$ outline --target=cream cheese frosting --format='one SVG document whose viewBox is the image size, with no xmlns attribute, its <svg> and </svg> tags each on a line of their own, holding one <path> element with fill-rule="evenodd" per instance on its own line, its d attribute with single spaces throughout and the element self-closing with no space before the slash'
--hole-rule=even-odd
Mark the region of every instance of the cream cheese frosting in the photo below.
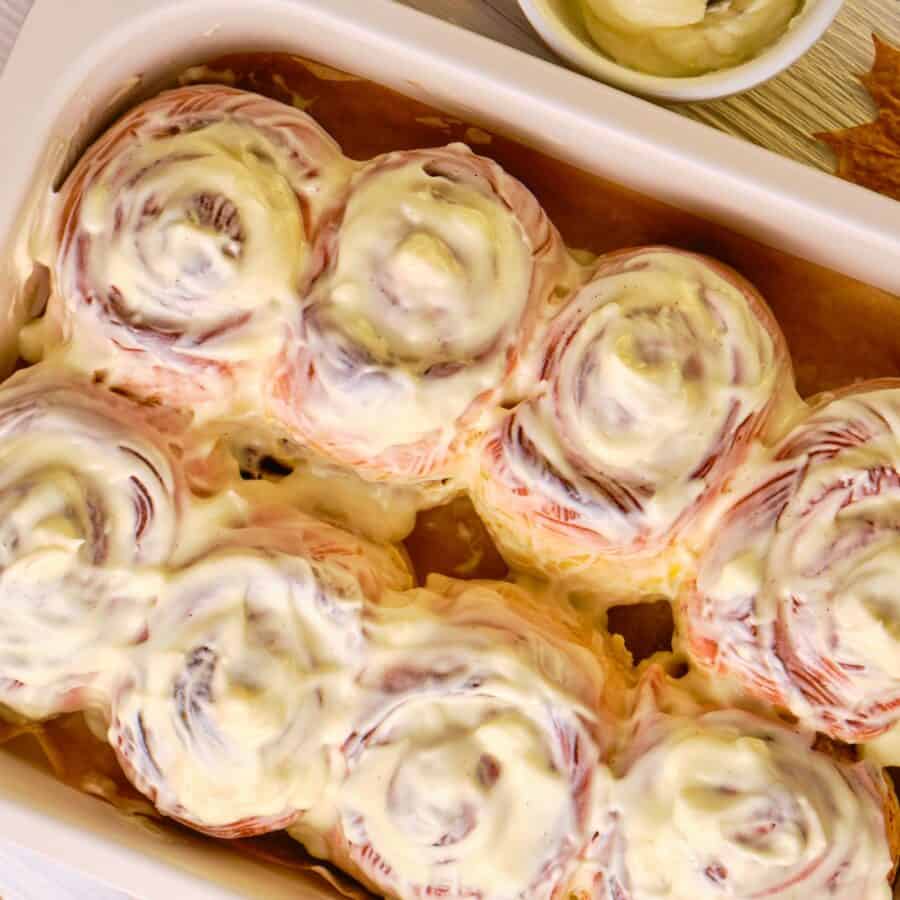
<svg viewBox="0 0 900 900">
<path fill-rule="evenodd" d="M 764 896 L 798 900 L 821 896 L 872 900 L 891 897 L 887 876 L 891 869 L 878 783 L 883 776 L 861 764 L 842 765 L 810 748 L 810 741 L 789 730 L 741 712 L 708 713 L 693 721 L 671 721 L 660 727 L 658 734 L 641 738 L 647 745 L 613 787 L 613 805 L 619 809 L 618 825 L 622 830 L 627 881 L 622 895 L 630 900 L 658 898 L 747 898 Z"/>
<path fill-rule="evenodd" d="M 742 461 L 749 441 L 760 432 L 789 393 L 785 388 L 790 372 L 783 340 L 763 300 L 737 275 L 701 257 L 668 248 L 649 248 L 612 255 L 598 262 L 585 283 L 550 322 L 533 368 L 540 378 L 536 397 L 520 405 L 488 439 L 473 497 L 502 549 L 515 561 L 542 560 L 552 574 L 590 568 L 602 557 L 621 559 L 632 566 L 621 577 L 602 569 L 610 591 L 629 588 L 623 584 L 641 560 L 660 556 Z M 668 590 L 667 562 L 656 572 L 660 581 L 645 589 Z"/>
<path fill-rule="evenodd" d="M 305 299 L 296 358 L 288 358 L 275 414 L 292 424 L 298 435 L 327 457 L 348 463 L 378 481 L 389 476 L 410 481 L 450 474 L 455 458 L 490 401 L 498 398 L 533 321 L 536 303 L 552 288 L 552 276 L 565 267 L 560 239 L 531 194 L 490 160 L 477 156 L 462 144 L 440 149 L 394 153 L 374 160 L 358 172 L 336 228 L 323 234 L 323 256 L 331 262 Z"/>
<path fill-rule="evenodd" d="M 508 602 L 519 595 L 511 585 L 468 585 L 438 580 L 431 582 L 444 596 L 421 591 L 379 609 L 367 627 L 372 654 L 361 676 L 362 717 L 345 749 L 347 774 L 327 806 L 314 820 L 318 832 L 327 832 L 327 855 L 356 872 L 376 889 L 402 898 L 431 894 L 450 897 L 534 898 L 555 896 L 562 879 L 588 839 L 586 811 L 592 799 L 605 791 L 607 775 L 601 761 L 609 738 L 598 719 L 597 696 L 604 688 L 601 670 L 584 649 L 528 632 L 529 618 Z M 308 820 L 297 833 L 301 838 L 310 825 Z"/>
<path fill-rule="evenodd" d="M 253 94 L 218 86 L 196 86 L 165 93 L 130 112 L 88 151 L 67 181 L 60 206 L 54 292 L 38 334 L 32 327 L 26 342 L 29 352 L 47 354 L 60 343 L 70 363 L 89 372 L 99 372 L 111 383 L 162 397 L 168 404 L 220 416 L 224 402 L 235 403 L 236 395 L 257 398 L 262 375 L 269 371 L 292 330 L 302 290 L 317 268 L 311 242 L 322 218 L 338 198 L 353 168 L 333 141 L 305 113 Z"/>
<path fill-rule="evenodd" d="M 780 38 L 803 7 L 804 0 L 676 0 L 580 0 L 584 21 L 590 36 L 597 46 L 619 63 L 653 75 L 672 77 L 694 76 L 735 66 L 753 58 Z"/>
<path fill-rule="evenodd" d="M 900 671 L 897 664 L 898 635 L 894 575 L 900 557 L 897 530 L 900 384 L 889 381 L 857 385 L 833 398 L 826 396 L 776 447 L 748 472 L 718 537 L 703 563 L 695 589 L 687 594 L 685 609 L 690 646 L 703 664 L 735 674 L 755 691 L 792 709 L 794 713 L 826 733 L 848 741 L 866 740 L 890 728 L 900 716 Z"/>
<path fill-rule="evenodd" d="M 391 557 L 368 552 L 365 544 L 329 526 L 296 514 L 238 531 L 201 558 L 172 575 L 158 609 L 150 620 L 148 640 L 135 652 L 115 696 L 109 738 L 130 778 L 162 811 L 208 833 L 231 838 L 284 828 L 315 802 L 330 778 L 330 758 L 350 735 L 356 704 L 355 679 L 366 655 L 361 616 L 366 596 L 377 597 L 382 587 L 403 587 L 407 582 L 406 572 Z"/>
</svg>

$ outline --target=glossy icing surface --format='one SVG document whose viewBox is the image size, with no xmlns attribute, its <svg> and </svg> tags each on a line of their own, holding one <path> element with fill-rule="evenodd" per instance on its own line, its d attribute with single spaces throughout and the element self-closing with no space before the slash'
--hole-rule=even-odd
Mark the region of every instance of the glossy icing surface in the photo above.
<svg viewBox="0 0 900 900">
<path fill-rule="evenodd" d="M 344 750 L 346 774 L 327 807 L 302 824 L 299 832 L 329 823 L 328 855 L 380 891 L 401 896 L 440 895 L 464 897 L 475 893 L 498 898 L 551 897 L 589 838 L 589 810 L 608 790 L 608 773 L 602 762 L 610 740 L 609 725 L 597 703 L 606 688 L 606 673 L 588 651 L 551 620 L 543 634 L 532 631 L 541 612 L 531 609 L 531 600 L 511 586 L 437 580 L 429 588 L 377 610 L 367 628 L 372 654 L 361 675 L 362 700 L 360 719 Z"/>
<path fill-rule="evenodd" d="M 621 776 L 615 783 L 611 805 L 611 841 L 615 845 L 612 883 L 628 898 L 659 898 L 774 897 L 795 900 L 814 896 L 890 898 L 884 867 L 887 854 L 883 821 L 872 813 L 886 789 L 879 771 L 862 763 L 846 764 L 811 749 L 811 737 L 741 711 L 708 712 L 688 718 L 643 707 L 632 742 L 619 763 Z"/>
<path fill-rule="evenodd" d="M 439 149 L 393 153 L 373 160 L 356 174 L 337 224 L 321 238 L 328 266 L 304 300 L 296 356 L 289 355 L 278 393 L 280 411 L 308 442 L 326 455 L 380 478 L 410 479 L 451 475 L 459 466 L 459 455 L 483 427 L 479 420 L 492 412 L 522 349 L 539 305 L 567 265 L 561 241 L 530 192 L 489 160 L 477 156 L 461 144 Z"/>
<path fill-rule="evenodd" d="M 522 564 L 533 558 L 552 574 L 593 568 L 598 558 L 622 560 L 622 574 L 602 572 L 614 586 L 640 574 L 639 567 L 647 558 L 651 572 L 675 534 L 689 529 L 743 459 L 748 445 L 792 398 L 786 386 L 791 375 L 785 346 L 764 301 L 740 277 L 705 259 L 665 248 L 649 248 L 603 257 L 550 322 L 533 370 L 540 379 L 533 398 L 523 403 L 489 437 L 474 492 L 476 503 L 500 545 Z M 671 590 L 669 571 L 658 571 L 656 589 Z M 670 565 L 690 565 L 688 560 L 672 559 Z"/>
<path fill-rule="evenodd" d="M 163 811 L 212 834 L 233 837 L 269 831 L 289 825 L 299 813 L 313 805 L 329 778 L 329 755 L 348 738 L 355 704 L 353 684 L 365 654 L 361 615 L 367 592 L 375 597 L 384 586 L 402 587 L 408 579 L 399 561 L 367 548 L 342 532 L 298 514 L 267 525 L 240 530 L 171 576 L 162 602 L 149 623 L 149 637 L 134 655 L 113 698 L 109 739 L 130 777 Z"/>
<path fill-rule="evenodd" d="M 748 472 L 748 482 L 738 493 L 723 529 L 685 602 L 689 638 L 710 665 L 734 672 L 820 730 L 851 742 L 876 736 L 896 722 L 900 699 L 897 660 L 895 576 L 899 550 L 897 527 L 900 391 L 895 381 L 858 385 L 833 398 L 827 396 Z"/>
<path fill-rule="evenodd" d="M 38 334 L 30 336 L 30 354 L 49 355 L 60 343 L 75 367 L 103 370 L 106 381 L 144 395 L 155 394 L 172 406 L 188 405 L 202 415 L 215 416 L 242 395 L 244 405 L 256 402 L 261 380 L 271 370 L 294 323 L 298 295 L 317 268 L 311 243 L 324 215 L 340 194 L 353 167 L 333 141 L 304 113 L 255 95 L 207 85 L 166 92 L 126 116 L 88 151 L 67 181 L 59 201 L 56 245 L 47 252 L 55 257 L 56 287 Z"/>
<path fill-rule="evenodd" d="M 143 419 L 136 406 L 82 381 L 39 376 L 14 378 L 0 389 L 0 546 L 0 702 L 18 713 L 37 718 L 90 705 L 119 661 L 121 650 L 144 639 L 147 612 L 155 604 L 160 586 L 158 571 L 172 559 L 181 522 L 184 486 L 163 434 Z"/>
</svg>

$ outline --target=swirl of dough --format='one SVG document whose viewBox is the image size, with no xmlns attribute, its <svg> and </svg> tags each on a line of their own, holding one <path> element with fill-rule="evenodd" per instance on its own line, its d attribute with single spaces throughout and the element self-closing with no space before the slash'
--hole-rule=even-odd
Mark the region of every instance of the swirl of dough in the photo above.
<svg viewBox="0 0 900 900">
<path fill-rule="evenodd" d="M 328 264 L 305 301 L 298 350 L 288 358 L 276 392 L 280 414 L 302 440 L 330 459 L 356 468 L 372 480 L 421 481 L 446 477 L 478 429 L 480 414 L 498 397 L 532 328 L 536 311 L 568 264 L 560 237 L 531 193 L 490 159 L 477 156 L 462 144 L 439 149 L 397 152 L 375 159 L 356 174 L 346 203 L 333 228 L 323 230 L 323 254 Z"/>
<path fill-rule="evenodd" d="M 896 798 L 881 773 L 866 764 L 844 762 L 812 748 L 812 738 L 739 710 L 704 713 L 695 718 L 662 717 L 644 726 L 620 762 L 621 774 L 613 786 L 609 820 L 616 834 L 610 837 L 619 855 L 601 881 L 600 897 L 621 900 L 760 898 L 791 900 L 825 897 L 841 900 L 890 900 L 889 878 L 893 868 L 887 828 L 896 815 Z"/>
<path fill-rule="evenodd" d="M 352 731 L 356 692 L 354 684 L 365 655 L 362 614 L 364 604 L 377 602 L 383 590 L 409 587 L 409 575 L 398 555 L 298 513 L 272 522 L 261 520 L 234 534 L 176 574 L 150 622 L 149 640 L 133 655 L 133 666 L 115 695 L 109 738 L 129 779 L 165 814 L 206 833 L 230 839 L 284 828 L 314 802 L 330 777 L 331 759 Z"/>
<path fill-rule="evenodd" d="M 790 364 L 782 335 L 762 298 L 739 275 L 708 259 L 677 250 L 657 247 L 621 252 L 601 259 L 589 278 L 550 323 L 535 365 L 543 389 L 513 412 L 487 439 L 480 474 L 473 482 L 473 500 L 511 563 L 553 575 L 585 574 L 619 593 L 666 590 L 680 551 L 678 538 L 744 458 L 749 442 L 764 428 L 790 385 Z"/>
<path fill-rule="evenodd" d="M 895 575 L 900 558 L 900 381 L 887 380 L 858 385 L 813 403 L 813 410 L 756 467 L 729 512 L 695 582 L 685 593 L 682 605 L 690 648 L 701 665 L 735 675 L 753 692 L 790 708 L 798 717 L 833 737 L 856 743 L 885 731 L 900 719 L 900 614 Z"/>
<path fill-rule="evenodd" d="M 402 898 L 436 896 L 451 898 L 550 898 L 587 840 L 588 812 L 595 795 L 606 790 L 606 729 L 599 700 L 605 679 L 595 656 L 523 593 L 510 585 L 431 579 L 429 587 L 379 609 L 369 627 L 373 654 L 360 679 L 366 698 L 360 722 L 344 748 L 347 773 L 331 801 L 295 834 L 378 892 Z M 308 835 L 317 830 L 324 847 Z"/>
<path fill-rule="evenodd" d="M 165 435 L 152 425 L 141 408 L 94 385 L 33 372 L 15 377 L 0 389 L 0 704 L 34 719 L 105 703 L 105 679 L 117 666 L 122 649 L 145 638 L 147 613 L 157 596 L 158 580 L 149 569 L 166 563 L 176 544 L 184 488 Z"/>
<path fill-rule="evenodd" d="M 227 400 L 236 389 L 249 389 L 248 377 L 271 371 L 292 328 L 301 294 L 318 267 L 312 243 L 323 217 L 344 189 L 352 167 L 332 140 L 306 113 L 260 96 L 220 86 L 192 86 L 166 92 L 127 113 L 86 153 L 64 185 L 59 217 L 55 291 L 46 318 L 46 339 L 63 340 L 79 367 L 102 372 L 111 382 L 179 406 Z"/>
<path fill-rule="evenodd" d="M 782 36 L 803 6 L 803 0 L 686 0 L 674 4 L 669 0 L 653 0 L 649 3 L 632 0 L 580 0 L 585 24 L 594 43 L 617 62 L 648 74 L 669 77 L 694 76 L 735 66 L 752 59 Z"/>
</svg>

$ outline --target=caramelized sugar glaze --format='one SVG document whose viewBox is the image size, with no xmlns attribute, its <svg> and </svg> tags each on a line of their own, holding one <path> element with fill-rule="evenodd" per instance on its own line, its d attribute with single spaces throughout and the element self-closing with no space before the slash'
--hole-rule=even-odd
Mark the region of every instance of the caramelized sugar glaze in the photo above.
<svg viewBox="0 0 900 900">
<path fill-rule="evenodd" d="M 787 339 L 798 387 L 803 398 L 864 379 L 900 375 L 900 305 L 894 296 L 749 239 L 737 233 L 583 171 L 379 85 L 284 54 L 231 54 L 185 74 L 183 83 L 221 82 L 306 109 L 335 139 L 351 159 L 363 160 L 393 150 L 431 147 L 457 141 L 469 143 L 476 152 L 492 158 L 532 190 L 569 246 L 595 255 L 634 246 L 663 244 L 715 257 L 743 274 L 764 295 Z M 123 776 L 112 750 L 78 716 L 65 716 L 40 725 L 6 726 L 0 721 L 0 742 L 11 740 L 14 751 L 32 759 L 35 738 L 55 774 L 68 783 L 113 802 L 122 809 L 146 817 L 155 812 Z M 420 514 L 405 544 L 420 583 L 432 571 L 460 578 L 503 578 L 508 570 L 468 499 L 460 498 Z M 613 609 L 605 625 L 622 636 L 635 661 L 671 648 L 673 626 L 668 604 L 651 597 L 649 605 Z M 248 853 L 268 861 L 321 870 L 297 843 L 280 834 L 229 842 Z M 342 895 L 365 896 L 366 892 L 327 868 L 329 881 Z"/>
</svg>

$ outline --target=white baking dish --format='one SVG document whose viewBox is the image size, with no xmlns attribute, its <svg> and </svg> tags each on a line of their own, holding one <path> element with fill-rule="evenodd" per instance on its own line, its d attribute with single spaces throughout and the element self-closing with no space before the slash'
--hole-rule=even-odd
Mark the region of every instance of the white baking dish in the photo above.
<svg viewBox="0 0 900 900">
<path fill-rule="evenodd" d="M 741 231 L 757 239 L 891 291 L 900 291 L 900 204 L 753 147 L 554 66 L 383 0 L 85 0 L 75 3 L 37 0 L 0 82 L 0 291 L 8 298 L 16 288 L 12 249 L 28 198 L 48 185 L 110 114 L 187 66 L 231 50 L 289 50 L 349 70 L 521 139 L 547 153 Z M 298 881 L 297 875 L 248 862 L 205 842 L 156 837 L 108 808 L 65 787 L 18 760 L 0 753 L 0 836 L 43 850 L 137 896 L 204 899 L 238 895 L 271 898 L 329 896 Z"/>
</svg>

